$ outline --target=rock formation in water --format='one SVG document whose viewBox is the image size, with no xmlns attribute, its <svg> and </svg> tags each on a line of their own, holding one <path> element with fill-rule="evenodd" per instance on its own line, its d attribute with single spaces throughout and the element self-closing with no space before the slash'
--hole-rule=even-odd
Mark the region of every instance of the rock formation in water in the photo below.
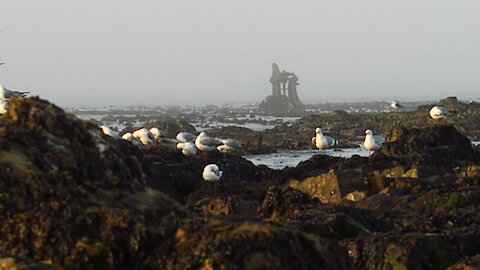
<svg viewBox="0 0 480 270">
<path fill-rule="evenodd" d="M 283 71 L 281 73 L 277 63 L 272 63 L 272 75 L 269 82 L 272 84 L 272 95 L 266 97 L 259 105 L 259 109 L 270 114 L 287 114 L 289 113 L 298 114 L 303 112 L 305 108 L 304 104 L 300 100 L 297 92 L 298 78 L 294 73 Z"/>
<path fill-rule="evenodd" d="M 277 171 L 255 165 L 239 156 L 214 152 L 185 158 L 173 145 L 164 144 L 138 147 L 126 141 L 105 136 L 95 124 L 79 120 L 51 103 L 37 98 L 14 98 L 9 103 L 8 112 L 0 118 L 0 246 L 0 266 L 21 269 L 414 269 L 461 269 L 478 265 L 480 248 L 480 153 L 453 125 L 433 125 L 427 128 L 394 127 L 390 131 L 384 146 L 369 158 L 356 156 L 348 159 L 317 155 L 293 168 Z M 204 165 L 215 162 L 225 172 L 216 188 L 203 180 L 201 175 Z"/>
</svg>

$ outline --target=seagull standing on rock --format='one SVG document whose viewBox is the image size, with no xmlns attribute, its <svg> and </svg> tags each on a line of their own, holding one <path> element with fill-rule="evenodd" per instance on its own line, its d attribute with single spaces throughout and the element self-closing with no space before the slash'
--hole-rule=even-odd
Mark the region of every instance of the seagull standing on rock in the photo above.
<svg viewBox="0 0 480 270">
<path fill-rule="evenodd" d="M 369 151 L 369 156 L 371 152 L 372 151 L 377 150 L 381 147 L 375 141 L 374 136 L 373 138 L 373 133 L 371 130 L 367 129 L 365 132 L 366 135 L 365 138 L 363 145 L 364 145 L 365 149 Z"/>
<path fill-rule="evenodd" d="M 315 131 L 316 132 L 316 136 L 314 137 L 312 137 L 312 142 L 315 146 L 317 148 L 320 150 L 325 150 L 328 148 L 332 147 L 336 144 L 336 140 L 333 138 L 329 136 L 326 136 L 322 133 L 321 128 L 317 127 Z"/>
<path fill-rule="evenodd" d="M 434 106 L 429 112 L 431 118 L 435 120 L 443 120 L 447 118 L 451 113 L 445 108 L 440 106 Z"/>
</svg>

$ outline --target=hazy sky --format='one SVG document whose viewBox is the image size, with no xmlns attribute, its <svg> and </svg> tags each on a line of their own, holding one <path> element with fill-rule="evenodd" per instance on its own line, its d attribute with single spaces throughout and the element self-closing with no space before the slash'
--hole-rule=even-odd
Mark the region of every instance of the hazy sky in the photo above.
<svg viewBox="0 0 480 270">
<path fill-rule="evenodd" d="M 124 0 L 87 1 L 83 0 L 1 0 L 0 5 L 0 62 L 7 63 L 0 67 L 0 83 L 11 89 L 26 90 L 64 106 L 79 105 L 99 105 L 227 103 L 247 101 L 258 102 L 271 93 L 270 77 L 272 61 L 278 63 L 282 70 L 295 72 L 301 81 L 297 91 L 303 103 L 370 100 L 434 100 L 453 95 L 466 99 L 477 99 L 480 95 L 480 0 L 313 0 L 309 1 L 263 0 L 204 0 L 200 1 Z"/>
</svg>

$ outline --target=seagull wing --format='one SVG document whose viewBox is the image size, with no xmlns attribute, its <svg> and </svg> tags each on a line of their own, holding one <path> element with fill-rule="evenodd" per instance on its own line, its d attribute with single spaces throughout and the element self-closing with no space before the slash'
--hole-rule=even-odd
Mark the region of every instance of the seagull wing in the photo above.
<svg viewBox="0 0 480 270">
<path fill-rule="evenodd" d="M 329 136 L 325 136 L 326 140 L 327 138 L 327 143 L 329 147 L 332 147 L 336 145 L 337 143 L 337 142 L 334 138 Z"/>
<path fill-rule="evenodd" d="M 9 90 L 4 88 L 4 97 L 6 98 L 10 98 L 15 96 L 19 96 L 24 97 L 30 92 L 22 92 Z"/>
<path fill-rule="evenodd" d="M 238 140 L 232 139 L 224 139 L 226 140 L 222 140 L 222 143 L 229 146 L 229 147 L 234 148 L 238 148 L 242 145 L 241 144 Z"/>
<path fill-rule="evenodd" d="M 199 143 L 203 145 L 213 146 L 214 145 L 216 146 L 221 144 L 221 140 L 215 138 L 207 137 L 197 137 L 197 140 L 199 140 Z"/>
</svg>

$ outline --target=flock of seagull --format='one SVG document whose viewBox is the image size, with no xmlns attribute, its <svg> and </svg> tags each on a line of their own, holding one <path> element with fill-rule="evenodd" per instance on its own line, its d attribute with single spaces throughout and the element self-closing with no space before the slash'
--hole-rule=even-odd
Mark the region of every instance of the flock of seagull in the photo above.
<svg viewBox="0 0 480 270">
<path fill-rule="evenodd" d="M 208 136 L 205 132 L 200 132 L 198 136 L 196 136 L 189 132 L 181 132 L 176 135 L 176 148 L 182 151 L 184 156 L 189 156 L 196 155 L 197 151 L 213 151 L 217 150 L 223 153 L 229 153 L 241 147 L 241 143 L 237 140 L 233 139 L 222 139 Z M 115 132 L 108 127 L 102 125 L 100 128 L 104 134 L 114 138 L 126 140 L 136 145 L 147 145 L 159 143 L 161 139 L 166 137 L 165 132 L 155 127 L 148 129 L 144 127 L 134 131 L 125 133 L 121 137 Z M 219 181 L 223 173 L 216 164 L 209 164 L 204 167 L 204 170 L 202 176 L 205 181 L 214 182 Z"/>
<path fill-rule="evenodd" d="M 241 147 L 240 141 L 232 139 L 222 139 L 208 136 L 205 132 L 201 132 L 196 136 L 188 132 L 181 132 L 176 135 L 176 147 L 186 156 L 191 156 L 196 154 L 197 150 L 204 151 L 212 151 L 217 150 L 223 153 L 229 153 Z M 166 137 L 165 132 L 155 127 L 148 129 L 143 127 L 131 133 L 127 132 L 120 137 L 119 135 L 106 126 L 100 126 L 103 133 L 114 138 L 127 140 L 137 145 L 148 145 L 158 143 L 161 139 Z M 316 135 L 311 139 L 312 143 L 317 149 L 326 151 L 326 149 L 333 147 L 338 143 L 334 138 L 323 134 L 321 128 L 317 127 L 315 130 Z M 0 84 L 0 114 L 5 114 L 7 111 L 8 101 L 15 96 L 24 97 L 30 92 L 22 92 L 10 90 Z M 215 182 L 220 180 L 223 173 L 216 164 L 209 164 L 204 167 L 202 176 L 205 181 Z M 381 143 L 376 141 L 371 130 L 367 129 L 365 132 L 365 138 L 362 146 L 371 153 L 371 152 L 379 149 Z M 433 106 L 429 112 L 430 117 L 435 120 L 443 120 L 452 114 L 446 108 L 438 106 Z M 391 101 L 390 108 L 397 109 L 403 107 L 395 101 Z"/>
</svg>

